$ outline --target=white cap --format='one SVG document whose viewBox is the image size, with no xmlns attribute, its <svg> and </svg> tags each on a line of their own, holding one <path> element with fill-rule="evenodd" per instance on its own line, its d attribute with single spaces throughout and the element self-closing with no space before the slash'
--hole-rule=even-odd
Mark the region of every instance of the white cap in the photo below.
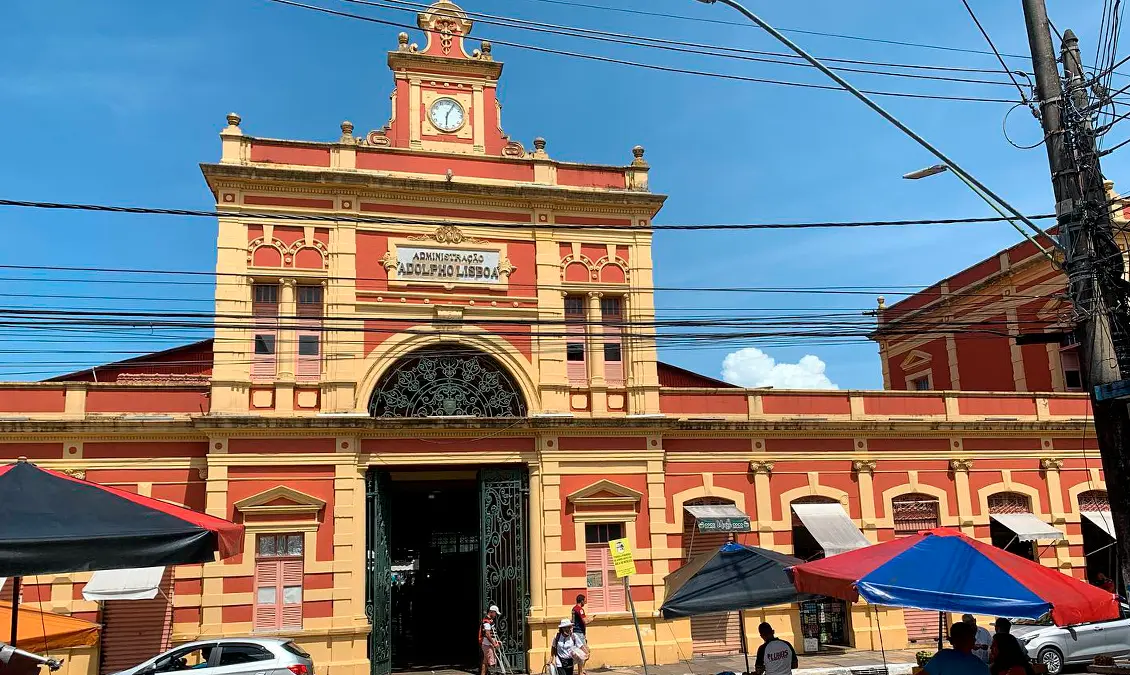
<svg viewBox="0 0 1130 675">
<path fill-rule="evenodd" d="M 572 622 L 568 619 L 561 619 L 559 623 L 559 628 L 571 627 L 572 626 Z"/>
<path fill-rule="evenodd" d="M 491 605 L 488 610 L 488 611 L 493 612 L 498 614 L 502 614 L 501 613 L 497 605 Z"/>
</svg>

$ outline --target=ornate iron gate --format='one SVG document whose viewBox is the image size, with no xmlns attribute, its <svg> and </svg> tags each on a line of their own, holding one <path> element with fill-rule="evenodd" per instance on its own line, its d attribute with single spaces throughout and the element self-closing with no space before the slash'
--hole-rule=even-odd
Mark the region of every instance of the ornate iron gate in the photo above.
<svg viewBox="0 0 1130 675">
<path fill-rule="evenodd" d="M 389 473 L 370 469 L 366 476 L 367 521 L 366 538 L 366 613 L 371 626 L 369 641 L 369 655 L 372 675 L 387 675 L 391 672 L 392 656 L 391 631 L 391 589 L 392 579 L 388 532 Z"/>
<path fill-rule="evenodd" d="M 527 671 L 526 656 L 526 618 L 529 610 L 527 522 L 528 475 L 523 468 L 485 469 L 479 471 L 480 500 L 481 564 L 482 575 L 480 603 L 484 611 L 491 603 L 499 606 L 502 613 L 496 623 L 497 636 L 502 644 L 501 650 L 514 671 Z"/>
</svg>

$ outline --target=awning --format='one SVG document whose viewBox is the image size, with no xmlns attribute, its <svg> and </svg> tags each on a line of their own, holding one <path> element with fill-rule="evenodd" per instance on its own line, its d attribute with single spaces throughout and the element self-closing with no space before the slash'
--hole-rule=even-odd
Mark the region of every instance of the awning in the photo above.
<svg viewBox="0 0 1130 675">
<path fill-rule="evenodd" d="M 696 519 L 698 532 L 751 532 L 751 524 L 749 516 L 732 504 L 724 504 L 720 505 L 688 505 L 684 507 L 687 513 Z"/>
<path fill-rule="evenodd" d="M 990 517 L 1016 534 L 1018 540 L 1023 542 L 1036 541 L 1058 541 L 1066 539 L 1065 534 L 1039 519 L 1031 513 L 1015 513 L 1013 514 L 991 514 Z"/>
<path fill-rule="evenodd" d="M 125 569 L 98 571 L 94 572 L 90 580 L 83 588 L 83 597 L 88 601 L 123 600 L 148 600 L 156 597 L 165 571 L 165 567 L 147 567 L 149 568 Z"/>
<path fill-rule="evenodd" d="M 1110 511 L 1085 511 L 1080 514 L 1088 520 L 1103 530 L 1113 539 L 1117 539 Z"/>
<path fill-rule="evenodd" d="M 852 521 L 839 503 L 799 503 L 791 505 L 793 510 L 823 550 L 826 556 L 831 556 L 871 545 Z"/>
<path fill-rule="evenodd" d="M 17 611 L 20 619 L 17 631 L 18 639 L 13 641 L 11 637 L 12 604 L 0 601 L 0 642 L 12 644 L 22 649 L 45 652 L 74 647 L 94 646 L 98 642 L 99 624 L 34 608 L 22 604 Z"/>
</svg>

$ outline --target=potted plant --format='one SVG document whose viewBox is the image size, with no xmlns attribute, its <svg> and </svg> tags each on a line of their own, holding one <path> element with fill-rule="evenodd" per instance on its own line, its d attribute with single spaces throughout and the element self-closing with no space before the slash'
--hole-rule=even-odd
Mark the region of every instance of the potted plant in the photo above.
<svg viewBox="0 0 1130 675">
<path fill-rule="evenodd" d="M 916 653 L 916 659 L 918 667 L 925 667 L 926 663 L 935 655 L 928 651 L 920 651 Z"/>
</svg>

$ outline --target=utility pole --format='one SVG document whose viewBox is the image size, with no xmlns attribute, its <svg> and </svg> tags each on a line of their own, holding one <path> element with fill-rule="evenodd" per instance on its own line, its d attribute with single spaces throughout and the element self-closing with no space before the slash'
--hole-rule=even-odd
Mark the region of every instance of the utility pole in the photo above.
<svg viewBox="0 0 1130 675">
<path fill-rule="evenodd" d="M 1113 242 L 1111 212 L 1102 179 L 1090 117 L 1085 75 L 1081 67 L 1077 39 L 1069 30 L 1065 37 L 1062 56 L 1070 88 L 1065 97 L 1058 71 L 1044 0 L 1022 0 L 1036 81 L 1037 93 L 1056 202 L 1056 213 L 1069 291 L 1077 318 L 1076 331 L 1083 382 L 1091 397 L 1094 422 L 1114 527 L 1123 584 L 1130 581 L 1130 412 L 1126 400 L 1098 394 L 1104 385 L 1112 385 L 1122 380 L 1113 335 L 1122 329 L 1112 324 L 1112 316 L 1120 305 L 1119 294 L 1110 275 L 1113 271 L 1108 241 Z M 1116 275 L 1121 278 L 1122 260 L 1118 254 Z"/>
</svg>

